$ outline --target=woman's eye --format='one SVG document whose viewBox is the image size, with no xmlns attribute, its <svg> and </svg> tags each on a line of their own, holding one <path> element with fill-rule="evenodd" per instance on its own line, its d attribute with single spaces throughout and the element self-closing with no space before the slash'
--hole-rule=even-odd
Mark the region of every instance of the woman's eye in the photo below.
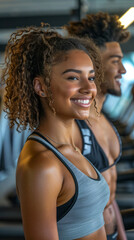
<svg viewBox="0 0 134 240">
<path fill-rule="evenodd" d="M 90 82 L 91 81 L 95 81 L 95 77 L 89 77 Z"/>
<path fill-rule="evenodd" d="M 78 80 L 78 77 L 72 76 L 68 77 L 69 80 Z"/>
</svg>

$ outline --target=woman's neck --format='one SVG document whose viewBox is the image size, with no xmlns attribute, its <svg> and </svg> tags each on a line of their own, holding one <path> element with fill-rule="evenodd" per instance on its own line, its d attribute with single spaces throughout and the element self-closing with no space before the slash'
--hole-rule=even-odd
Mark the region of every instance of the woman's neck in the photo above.
<svg viewBox="0 0 134 240">
<path fill-rule="evenodd" d="M 41 117 L 39 127 L 37 128 L 37 132 L 38 131 L 44 135 L 48 136 L 52 139 L 58 143 L 67 144 L 73 144 L 72 136 L 72 132 L 74 120 L 73 119 L 69 120 L 64 120 L 59 118 L 55 115 L 54 114 L 50 117 Z"/>
</svg>

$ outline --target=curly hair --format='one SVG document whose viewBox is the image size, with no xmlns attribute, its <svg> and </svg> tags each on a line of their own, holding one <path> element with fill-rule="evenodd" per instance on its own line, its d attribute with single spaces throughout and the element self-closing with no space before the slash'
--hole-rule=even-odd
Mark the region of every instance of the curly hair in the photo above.
<svg viewBox="0 0 134 240">
<path fill-rule="evenodd" d="M 12 34 L 7 44 L 5 52 L 5 67 L 4 67 L 1 80 L 5 85 L 5 92 L 4 101 L 5 107 L 4 109 L 7 114 L 10 121 L 10 128 L 17 124 L 17 131 L 25 130 L 28 126 L 31 131 L 38 127 L 41 111 L 41 107 L 40 97 L 35 93 L 33 85 L 33 79 L 38 76 L 43 77 L 48 93 L 48 103 L 53 110 L 53 100 L 51 92 L 51 72 L 52 66 L 63 60 L 68 51 L 75 49 L 81 50 L 87 53 L 93 62 L 95 68 L 96 74 L 96 79 L 99 78 L 103 79 L 103 75 L 100 60 L 100 56 L 98 50 L 92 41 L 77 38 L 69 37 L 64 37 L 57 33 L 55 29 L 31 26 L 19 30 Z"/>
<path fill-rule="evenodd" d="M 92 39 L 94 42 L 99 48 L 104 47 L 105 47 L 105 43 L 110 42 L 117 41 L 115 42 L 121 43 L 125 42 L 130 38 L 130 34 L 128 30 L 126 29 L 124 29 L 124 27 L 119 20 L 119 16 L 117 15 L 109 15 L 108 13 L 101 12 L 94 14 L 90 14 L 88 15 L 80 21 L 76 22 L 70 22 L 69 25 L 65 26 L 65 27 L 72 36 L 84 37 L 88 37 Z"/>
</svg>

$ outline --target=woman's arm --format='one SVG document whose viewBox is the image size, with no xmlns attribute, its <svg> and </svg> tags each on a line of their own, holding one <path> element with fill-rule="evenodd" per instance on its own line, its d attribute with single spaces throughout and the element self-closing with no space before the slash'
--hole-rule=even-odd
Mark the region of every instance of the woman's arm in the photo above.
<svg viewBox="0 0 134 240">
<path fill-rule="evenodd" d="M 59 240 L 57 228 L 56 209 L 57 198 L 62 186 L 62 178 L 56 165 L 52 163 L 56 161 L 50 160 L 50 156 L 47 156 L 42 153 L 35 158 L 30 160 L 28 164 L 23 161 L 24 164 L 18 166 L 17 171 L 17 186 L 19 194 L 23 224 L 25 237 L 26 240 L 35 240 L 39 239 L 42 240 Z M 50 154 L 51 156 L 54 154 Z"/>
</svg>

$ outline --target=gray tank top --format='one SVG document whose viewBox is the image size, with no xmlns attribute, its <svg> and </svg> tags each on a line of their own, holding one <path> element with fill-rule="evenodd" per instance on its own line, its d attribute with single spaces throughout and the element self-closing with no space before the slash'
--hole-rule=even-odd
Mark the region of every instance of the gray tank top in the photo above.
<svg viewBox="0 0 134 240">
<path fill-rule="evenodd" d="M 74 180 L 75 184 L 75 196 L 73 202 L 62 218 L 57 222 L 58 232 L 60 240 L 71 240 L 84 237 L 96 231 L 104 225 L 103 212 L 106 205 L 109 199 L 110 193 L 108 185 L 103 177 L 98 170 L 94 167 L 92 163 L 88 160 L 95 170 L 97 172 L 98 178 L 94 179 L 86 175 L 81 171 L 66 158 L 43 136 L 43 140 L 40 136 L 31 135 L 28 139 L 34 140 L 39 142 L 52 151 L 58 158 L 67 168 L 71 174 Z"/>
</svg>

